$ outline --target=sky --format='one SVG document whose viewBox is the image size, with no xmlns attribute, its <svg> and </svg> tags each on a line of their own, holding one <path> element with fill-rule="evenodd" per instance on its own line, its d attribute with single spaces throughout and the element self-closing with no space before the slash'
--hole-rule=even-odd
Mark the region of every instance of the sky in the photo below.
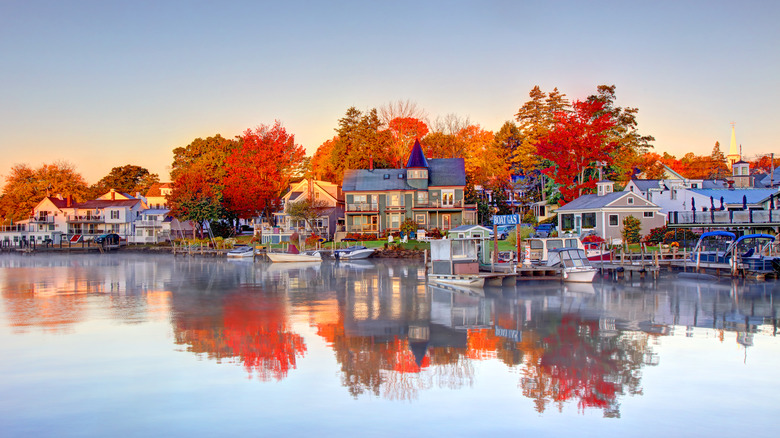
<svg viewBox="0 0 780 438">
<path fill-rule="evenodd" d="M 656 137 L 655 151 L 680 157 L 688 152 L 710 155 L 716 140 L 727 154 L 733 121 L 745 157 L 780 151 L 777 140 L 780 57 L 780 2 L 768 1 L 410 1 L 108 1 L 0 0 L 0 176 L 6 176 L 14 164 L 25 163 L 33 167 L 62 160 L 71 163 L 92 184 L 116 166 L 140 165 L 168 181 L 173 149 L 218 133 L 231 139 L 248 129 L 279 120 L 310 155 L 335 133 L 336 124 L 350 106 L 369 111 L 400 100 L 413 102 L 433 119 L 453 113 L 493 132 L 514 116 L 536 84 L 545 92 L 556 87 L 574 101 L 595 93 L 597 85 L 615 85 L 618 106 L 638 108 L 639 133 Z"/>
</svg>

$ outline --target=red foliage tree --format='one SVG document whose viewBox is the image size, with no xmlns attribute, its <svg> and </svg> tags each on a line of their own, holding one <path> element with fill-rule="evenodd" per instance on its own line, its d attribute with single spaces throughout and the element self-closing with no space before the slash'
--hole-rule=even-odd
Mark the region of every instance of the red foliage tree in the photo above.
<svg viewBox="0 0 780 438">
<path fill-rule="evenodd" d="M 554 165 L 542 171 L 561 186 L 562 204 L 568 202 L 581 195 L 584 191 L 595 187 L 598 175 L 587 172 L 601 162 L 606 166 L 610 165 L 613 159 L 611 155 L 617 147 L 617 143 L 609 140 L 610 130 L 614 128 L 616 123 L 611 113 L 600 114 L 604 103 L 596 101 L 575 101 L 571 112 L 556 112 L 554 127 L 540 138 L 537 149 L 540 157 L 552 161 Z"/>
<path fill-rule="evenodd" d="M 226 208 L 240 218 L 248 218 L 260 215 L 268 217 L 280 207 L 280 199 L 284 192 L 288 188 L 291 178 L 305 157 L 305 151 L 302 146 L 295 144 L 293 135 L 287 133 L 278 120 L 273 126 L 261 125 L 253 131 L 248 128 L 240 138 L 240 144 L 226 160 L 228 174 L 224 180 L 224 201 Z"/>
<path fill-rule="evenodd" d="M 422 138 L 429 132 L 428 126 L 422 121 L 416 118 L 408 117 L 398 117 L 391 120 L 388 127 L 392 137 L 392 155 L 391 159 L 396 167 L 400 167 L 404 165 L 404 160 L 407 156 L 414 140 Z"/>
</svg>

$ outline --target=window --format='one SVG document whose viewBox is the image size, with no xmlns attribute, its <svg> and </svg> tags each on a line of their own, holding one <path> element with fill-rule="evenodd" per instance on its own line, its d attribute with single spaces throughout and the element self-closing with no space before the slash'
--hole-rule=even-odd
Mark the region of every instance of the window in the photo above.
<svg viewBox="0 0 780 438">
<path fill-rule="evenodd" d="M 428 201 L 428 192 L 424 191 L 418 191 L 416 194 L 417 205 L 427 205 Z"/>
<path fill-rule="evenodd" d="M 609 217 L 609 225 L 612 226 L 618 226 L 619 224 L 619 216 L 616 214 L 610 214 Z"/>
<path fill-rule="evenodd" d="M 315 192 L 315 199 L 319 199 L 320 198 L 320 194 L 319 192 Z"/>
<path fill-rule="evenodd" d="M 400 227 L 401 215 L 399 214 L 391 214 L 389 219 L 389 228 L 394 229 L 399 229 Z"/>
<path fill-rule="evenodd" d="M 113 210 L 111 211 L 110 212 L 110 218 L 113 219 L 119 219 L 119 211 L 117 210 Z"/>
<path fill-rule="evenodd" d="M 594 213 L 583 213 L 582 216 L 582 227 L 585 228 L 595 228 L 596 226 L 596 214 Z"/>
<path fill-rule="evenodd" d="M 643 217 L 648 218 L 652 218 L 654 215 L 652 211 L 646 211 L 644 212 L 643 213 Z"/>
<path fill-rule="evenodd" d="M 454 191 L 452 190 L 445 190 L 447 191 L 442 191 L 442 205 L 445 206 L 453 206 L 454 204 Z"/>
<path fill-rule="evenodd" d="M 424 214 L 416 214 L 415 216 L 415 220 L 418 225 L 424 227 L 426 223 L 426 215 Z"/>
<path fill-rule="evenodd" d="M 387 202 L 388 202 L 388 206 L 398 207 L 403 206 L 401 194 L 389 194 Z"/>
<path fill-rule="evenodd" d="M 569 230 L 573 229 L 574 223 L 573 215 L 571 214 L 562 214 L 561 216 L 561 220 L 562 230 Z"/>
<path fill-rule="evenodd" d="M 627 200 L 628 205 L 633 205 L 634 203 L 634 199 L 630 197 Z"/>
</svg>

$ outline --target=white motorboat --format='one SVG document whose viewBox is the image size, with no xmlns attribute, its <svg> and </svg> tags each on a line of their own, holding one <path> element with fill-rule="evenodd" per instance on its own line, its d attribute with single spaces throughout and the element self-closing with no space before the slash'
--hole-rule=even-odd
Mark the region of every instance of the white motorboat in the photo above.
<svg viewBox="0 0 780 438">
<path fill-rule="evenodd" d="M 237 246 L 227 252 L 227 257 L 234 258 L 248 258 L 254 256 L 254 248 L 250 246 Z"/>
<path fill-rule="evenodd" d="M 597 271 L 595 267 L 591 266 L 584 250 L 576 248 L 558 248 L 548 252 L 547 266 L 562 268 L 564 282 L 592 282 Z"/>
<path fill-rule="evenodd" d="M 585 244 L 576 236 L 562 236 L 564 237 L 542 238 L 532 238 L 526 239 L 524 243 L 530 254 L 530 259 L 532 263 L 545 265 L 547 261 L 549 252 L 559 248 L 572 248 L 585 250 L 586 258 L 591 261 L 610 261 L 612 258 L 612 250 L 601 248 L 600 245 L 591 243 Z"/>
<path fill-rule="evenodd" d="M 357 245 L 342 249 L 338 249 L 334 251 L 334 258 L 341 260 L 354 260 L 365 259 L 369 257 L 374 253 L 375 249 L 363 246 Z"/>
<path fill-rule="evenodd" d="M 266 254 L 271 261 L 272 262 L 318 262 L 322 260 L 322 258 L 319 252 L 303 253 L 294 254 L 290 253 L 280 253 L 268 252 Z"/>
<path fill-rule="evenodd" d="M 460 286 L 479 288 L 484 287 L 485 281 L 484 277 L 477 275 L 461 275 L 439 274 L 429 274 L 428 276 L 429 280 L 434 282 Z"/>
</svg>

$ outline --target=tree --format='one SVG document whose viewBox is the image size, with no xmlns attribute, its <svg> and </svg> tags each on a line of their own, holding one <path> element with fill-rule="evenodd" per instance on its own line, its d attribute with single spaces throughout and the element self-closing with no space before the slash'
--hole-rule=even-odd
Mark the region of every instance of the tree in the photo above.
<svg viewBox="0 0 780 438">
<path fill-rule="evenodd" d="M 587 102 L 599 102 L 603 105 L 601 110 L 597 115 L 609 113 L 614 121 L 614 127 L 608 132 L 608 141 L 616 144 L 615 150 L 611 154 L 613 159 L 607 175 L 620 182 L 625 182 L 630 178 L 641 155 L 653 147 L 650 143 L 655 140 L 653 136 L 639 134 L 637 129 L 638 123 L 636 117 L 638 112 L 638 108 L 623 108 L 615 105 L 616 95 L 616 85 L 599 85 L 597 89 L 597 94 L 588 97 Z"/>
<path fill-rule="evenodd" d="M 410 149 L 410 145 L 417 139 L 423 138 L 428 132 L 428 126 L 420 119 L 408 117 L 398 117 L 393 119 L 389 122 L 388 129 L 391 135 L 391 159 L 394 167 L 398 168 L 403 167 L 404 161 L 408 154 Z"/>
<path fill-rule="evenodd" d="M 206 220 L 213 220 L 226 217 L 227 213 L 222 205 L 223 197 L 223 182 L 227 172 L 226 159 L 238 145 L 238 141 L 223 138 L 219 133 L 214 136 L 204 139 L 198 138 L 185 147 L 179 147 L 173 150 L 174 158 L 172 165 L 171 176 L 173 183 L 172 192 L 169 197 L 172 213 L 181 219 L 193 220 L 200 224 Z"/>
<path fill-rule="evenodd" d="M 0 216 L 6 221 L 17 221 L 29 218 L 33 209 L 44 197 L 57 195 L 72 196 L 75 201 L 84 201 L 87 191 L 87 184 L 83 177 L 77 172 L 72 164 L 62 161 L 58 161 L 51 164 L 44 164 L 40 167 L 35 169 L 26 164 L 16 164 L 11 168 L 2 191 L 3 196 L 0 202 Z"/>
<path fill-rule="evenodd" d="M 542 91 L 539 86 L 535 86 L 529 93 L 530 100 L 522 105 L 515 116 L 519 123 L 518 130 L 520 131 L 521 137 L 511 159 L 513 165 L 521 169 L 526 173 L 536 168 L 541 164 L 537 154 L 537 146 L 540 139 L 555 125 L 555 114 L 568 111 L 569 103 L 565 98 L 565 94 L 560 93 L 557 88 L 548 94 Z"/>
<path fill-rule="evenodd" d="M 466 146 L 458 136 L 454 134 L 446 134 L 442 132 L 432 132 L 420 141 L 423 147 L 427 158 L 463 158 L 466 152 Z"/>
<path fill-rule="evenodd" d="M 564 204 L 581 195 L 585 190 L 594 188 L 598 178 L 593 171 L 599 162 L 609 165 L 613 162 L 613 153 L 617 146 L 610 138 L 610 131 L 616 126 L 611 113 L 603 111 L 603 103 L 596 101 L 575 101 L 572 112 L 556 112 L 556 124 L 552 129 L 540 138 L 537 148 L 540 157 L 551 161 L 553 165 L 545 169 L 543 173 L 551 177 L 556 183 L 561 184 L 560 191 Z"/>
<path fill-rule="evenodd" d="M 427 113 L 422 109 L 418 107 L 416 103 L 409 100 L 399 100 L 384 105 L 379 108 L 379 116 L 384 126 L 389 126 L 392 120 L 398 118 L 412 118 L 420 120 L 427 120 Z"/>
<path fill-rule="evenodd" d="M 294 171 L 298 169 L 305 156 L 305 149 L 294 142 L 294 136 L 287 133 L 278 120 L 273 126 L 262 125 L 253 130 L 247 129 L 240 138 L 240 144 L 227 159 L 226 164 L 230 171 L 224 180 L 224 201 L 226 209 L 234 213 L 236 217 L 246 219 L 257 216 L 264 216 L 270 220 L 273 212 L 279 209 L 281 197 L 288 187 Z"/>
<path fill-rule="evenodd" d="M 324 200 L 307 198 L 296 202 L 289 203 L 286 207 L 285 211 L 292 219 L 305 221 L 309 228 L 313 230 L 316 230 L 315 221 L 323 216 L 330 207 Z"/>
<path fill-rule="evenodd" d="M 623 229 L 621 230 L 621 234 L 625 243 L 631 244 L 639 242 L 641 234 L 641 221 L 633 216 L 626 216 L 623 220 Z"/>
<path fill-rule="evenodd" d="M 112 168 L 109 174 L 104 177 L 90 188 L 91 197 L 97 197 L 112 189 L 120 192 L 127 193 L 133 196 L 137 193 L 145 194 L 152 184 L 159 182 L 159 178 L 157 174 L 152 174 L 145 168 L 135 165 L 128 165 Z"/>
<path fill-rule="evenodd" d="M 717 140 L 711 154 L 712 166 L 712 170 L 710 173 L 710 178 L 716 178 L 721 179 L 729 176 L 729 172 L 726 158 L 720 148 L 720 144 Z"/>
</svg>

